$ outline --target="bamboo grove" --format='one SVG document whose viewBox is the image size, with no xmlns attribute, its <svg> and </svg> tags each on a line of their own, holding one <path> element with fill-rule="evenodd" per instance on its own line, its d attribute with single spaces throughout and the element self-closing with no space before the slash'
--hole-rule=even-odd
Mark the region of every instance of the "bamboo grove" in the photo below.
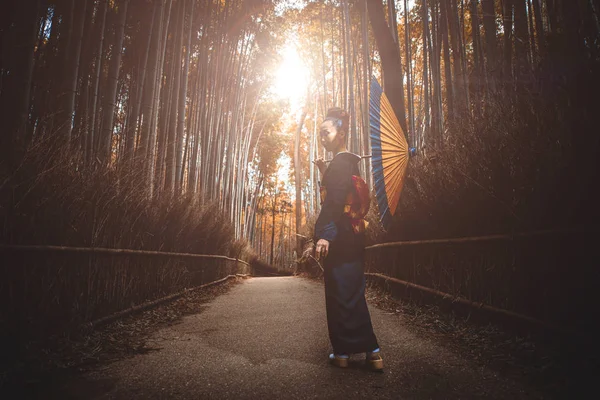
<svg viewBox="0 0 600 400">
<path fill-rule="evenodd" d="M 368 121 L 368 85 L 373 76 L 381 81 L 406 133 L 410 146 L 415 147 L 419 156 L 409 172 L 409 181 L 418 182 L 431 178 L 435 172 L 431 163 L 441 155 L 449 165 L 442 166 L 445 182 L 425 182 L 432 190 L 426 196 L 441 196 L 449 181 L 468 180 L 507 213 L 510 220 L 523 226 L 539 224 L 541 219 L 526 221 L 534 210 L 519 209 L 506 204 L 527 203 L 527 185 L 553 187 L 551 172 L 541 178 L 523 171 L 523 177 L 516 176 L 514 170 L 553 170 L 575 157 L 588 160 L 568 173 L 578 175 L 577 168 L 590 169 L 593 156 L 573 155 L 568 149 L 588 141 L 588 149 L 596 149 L 597 141 L 589 134 L 588 116 L 599 64 L 600 40 L 599 3 L 595 0 L 568 1 L 552 0 L 478 0 L 356 1 L 332 0 L 307 2 L 303 9 L 289 11 L 285 17 L 296 31 L 304 61 L 311 67 L 312 82 L 304 109 L 308 115 L 301 134 L 301 152 L 310 160 L 326 156 L 318 144 L 316 124 L 322 120 L 328 107 L 339 106 L 351 111 L 349 150 L 359 154 L 369 154 Z M 303 184 L 304 212 L 310 218 L 318 211 L 318 173 L 311 163 L 298 163 Z M 363 161 L 362 174 L 370 181 L 369 159 Z M 575 138 L 570 134 L 575 125 L 586 134 Z M 418 201 L 422 209 L 424 199 L 413 199 L 410 192 L 406 201 Z M 494 146 L 499 146 L 506 154 L 498 152 L 490 159 Z M 517 229 L 506 224 L 486 229 Z M 495 194 L 499 189 L 507 191 L 506 200 Z M 464 220 L 462 228 L 468 232 L 470 222 Z M 503 177 L 502 169 L 510 171 L 510 176 Z M 424 190 L 419 182 L 416 191 Z"/>
<path fill-rule="evenodd" d="M 274 262 L 274 246 L 285 252 L 295 247 L 275 239 L 293 241 L 302 224 L 309 222 L 319 210 L 318 173 L 310 161 L 326 155 L 317 143 L 317 126 L 329 106 L 339 106 L 351 111 L 349 151 L 369 155 L 368 120 L 368 87 L 372 75 L 381 80 L 412 146 L 422 155 L 433 156 L 462 142 L 463 130 L 489 124 L 491 114 L 500 112 L 505 120 L 517 121 L 525 108 L 538 121 L 551 114 L 565 114 L 563 105 L 579 101 L 573 89 L 563 103 L 547 104 L 558 87 L 574 83 L 565 70 L 594 71 L 599 61 L 599 0 L 339 0 L 305 1 L 300 9 L 286 8 L 280 17 L 273 1 L 168 0 L 11 0 L 0 20 L 3 49 L 0 63 L 3 160 L 17 167 L 21 150 L 40 142 L 68 148 L 75 170 L 111 169 L 123 177 L 135 170 L 136 180 L 151 198 L 167 199 L 191 193 L 218 204 L 234 224 L 237 238 L 247 237 L 259 253 Z M 276 50 L 288 31 L 295 31 L 303 57 L 313 75 L 302 116 L 288 127 L 290 135 L 282 140 L 272 133 L 285 128 L 276 122 L 286 110 L 265 97 L 272 77 Z M 283 147 L 295 164 L 296 197 L 284 192 L 276 178 L 276 160 Z M 362 163 L 362 172 L 370 185 L 369 159 Z M 295 211 L 297 223 L 288 220 Z"/>
<path fill-rule="evenodd" d="M 595 117 L 600 107 L 600 0 L 329 0 L 309 1 L 237 0 L 4 0 L 0 23 L 0 244 L 127 248 L 201 254 L 221 254 L 288 269 L 301 253 L 300 239 L 312 236 L 312 225 L 319 210 L 319 174 L 312 160 L 332 157 L 319 146 L 318 127 L 329 107 L 336 106 L 350 110 L 349 151 L 369 155 L 368 93 L 371 76 L 379 79 L 417 156 L 410 160 L 397 217 L 388 233 L 377 225 L 377 212 L 371 207 L 369 241 L 422 240 L 546 230 L 598 229 L 600 214 L 597 183 L 600 178 L 600 138 Z M 583 329 L 594 326 L 599 282 L 591 234 L 458 246 L 427 246 L 368 253 L 367 269 L 472 300 Z M 0 263 L 0 321 L 11 321 L 12 330 L 0 329 L 0 343 L 17 354 L 28 339 L 89 320 L 240 271 L 237 267 L 145 259 L 47 256 L 23 253 Z M 282 47 L 293 40 L 312 75 L 303 108 L 292 112 L 269 92 Z M 361 173 L 372 187 L 369 158 L 361 162 Z M 290 165 L 288 177 L 280 172 L 287 159 Z"/>
<path fill-rule="evenodd" d="M 273 16 L 271 3 L 261 1 L 167 0 L 68 0 L 11 2 L 2 20 L 3 51 L 1 63 L 2 119 L 5 123 L 2 141 L 3 158 L 17 165 L 18 150 L 42 142 L 68 147 L 76 168 L 85 170 L 110 169 L 127 173 L 135 169 L 150 198 L 169 198 L 186 193 L 201 193 L 204 200 L 217 202 L 233 221 L 240 221 L 243 214 L 243 200 L 247 195 L 246 178 L 260 127 L 255 125 L 258 106 L 268 76 L 265 61 L 272 50 L 269 18 Z M 237 238 L 242 235 L 241 224 L 235 224 Z"/>
<path fill-rule="evenodd" d="M 305 111 L 311 114 L 302 136 L 308 160 L 324 156 L 316 145 L 317 131 L 312 123 L 321 121 L 328 106 L 340 106 L 352 111 L 349 151 L 368 155 L 367 93 L 371 75 L 380 80 L 407 134 L 409 145 L 417 149 L 417 156 L 410 161 L 397 216 L 389 232 L 369 231 L 370 241 L 414 241 L 545 230 L 559 231 L 562 235 L 496 243 L 475 242 L 470 245 L 434 245 L 377 249 L 367 252 L 367 269 L 465 298 L 582 330 L 596 326 L 590 299 L 595 299 L 599 281 L 591 239 L 600 222 L 599 201 L 595 188 L 600 177 L 600 141 L 595 115 L 600 105 L 600 2 L 596 0 L 368 0 L 309 2 L 304 9 L 290 13 L 300 26 L 301 48 L 312 69 L 313 83 Z M 317 210 L 318 194 L 312 189 L 305 205 L 307 216 Z M 299 166 L 311 187 L 316 188 L 319 177 L 312 168 Z M 367 179 L 370 175 L 366 161 L 362 172 Z"/>
<path fill-rule="evenodd" d="M 513 93 L 512 100 L 516 101 L 519 95 L 537 94 L 543 78 L 543 68 L 555 67 L 556 59 L 571 57 L 570 64 L 597 59 L 600 30 L 597 1 L 523 0 L 463 0 L 369 1 L 330 1 L 310 2 L 305 9 L 293 16 L 301 27 L 303 50 L 313 69 L 315 101 L 319 117 L 323 115 L 328 106 L 337 105 L 353 111 L 350 150 L 359 153 L 368 151 L 367 128 L 368 83 L 373 75 L 382 81 L 412 145 L 420 150 L 442 146 L 448 139 L 445 134 L 453 122 L 466 118 L 479 118 L 493 105 L 491 100 L 498 94 Z M 569 51 L 567 57 L 554 52 L 564 49 Z M 565 43 L 576 43 L 570 49 Z"/>
</svg>

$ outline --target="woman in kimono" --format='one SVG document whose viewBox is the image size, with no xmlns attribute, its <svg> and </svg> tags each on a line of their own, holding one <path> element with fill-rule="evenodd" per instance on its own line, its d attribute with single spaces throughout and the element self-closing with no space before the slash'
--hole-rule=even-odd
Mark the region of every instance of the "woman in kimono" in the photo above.
<svg viewBox="0 0 600 400">
<path fill-rule="evenodd" d="M 352 213 L 350 201 L 357 200 L 355 189 L 356 182 L 363 182 L 359 177 L 358 163 L 361 157 L 347 151 L 346 145 L 349 117 L 345 111 L 339 108 L 328 109 L 327 115 L 320 127 L 320 141 L 326 150 L 333 152 L 334 158 L 326 169 L 324 161 L 320 159 L 315 162 L 322 173 L 321 192 L 322 207 L 315 226 L 314 239 L 316 243 L 315 252 L 317 259 L 323 260 L 328 330 L 333 352 L 329 357 L 331 364 L 340 367 L 348 367 L 349 354 L 366 353 L 366 365 L 371 369 L 379 371 L 383 370 L 383 363 L 365 299 L 364 253 L 365 241 L 365 221 Z M 365 189 L 367 196 L 368 202 L 368 189 Z"/>
</svg>

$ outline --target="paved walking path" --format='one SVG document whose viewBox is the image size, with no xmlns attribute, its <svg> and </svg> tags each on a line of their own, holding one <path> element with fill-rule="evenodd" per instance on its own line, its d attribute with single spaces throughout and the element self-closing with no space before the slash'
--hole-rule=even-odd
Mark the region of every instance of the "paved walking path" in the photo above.
<svg viewBox="0 0 600 400">
<path fill-rule="evenodd" d="M 182 323 L 162 329 L 153 335 L 148 345 L 159 350 L 120 361 L 87 375 L 86 380 L 94 399 L 334 399 L 440 399 L 493 398 L 502 399 L 539 398 L 517 383 L 501 377 L 493 371 L 481 367 L 469 359 L 446 348 L 435 339 L 416 335 L 406 328 L 405 323 L 396 315 L 371 307 L 374 328 L 382 347 L 386 368 L 383 374 L 370 372 L 361 368 L 361 356 L 347 369 L 338 369 L 329 365 L 326 360 L 329 349 L 324 304 L 324 290 L 322 284 L 296 277 L 250 278 L 208 304 L 204 311 L 184 318 Z"/>
</svg>

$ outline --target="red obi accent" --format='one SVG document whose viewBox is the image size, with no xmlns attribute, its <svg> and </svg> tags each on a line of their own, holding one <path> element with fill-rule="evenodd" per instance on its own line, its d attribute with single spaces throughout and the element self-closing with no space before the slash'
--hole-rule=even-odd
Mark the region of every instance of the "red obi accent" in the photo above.
<svg viewBox="0 0 600 400">
<path fill-rule="evenodd" d="M 360 233 L 365 231 L 368 224 L 364 218 L 367 214 L 370 206 L 370 198 L 368 186 L 360 176 L 353 175 L 352 178 L 353 189 L 347 195 L 344 208 L 344 214 L 348 215 L 354 231 L 356 233 Z M 320 185 L 321 206 L 325 200 L 327 193 L 326 187 Z"/>
</svg>

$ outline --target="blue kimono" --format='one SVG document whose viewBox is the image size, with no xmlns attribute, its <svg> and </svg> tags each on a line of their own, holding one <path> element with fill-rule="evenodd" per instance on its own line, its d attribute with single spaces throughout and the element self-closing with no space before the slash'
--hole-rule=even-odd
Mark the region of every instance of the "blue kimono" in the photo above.
<svg viewBox="0 0 600 400">
<path fill-rule="evenodd" d="M 352 175 L 359 175 L 358 163 L 361 157 L 348 152 L 343 152 L 336 155 L 325 172 L 321 183 L 324 200 L 315 227 L 315 242 L 324 239 L 330 241 L 329 252 L 324 261 L 324 272 L 327 318 L 329 334 L 334 353 L 339 354 L 349 354 L 373 351 L 379 347 L 373 329 L 365 298 L 364 254 L 365 240 L 364 233 L 354 233 L 350 217 L 344 210 L 348 195 L 353 188 Z"/>
</svg>

